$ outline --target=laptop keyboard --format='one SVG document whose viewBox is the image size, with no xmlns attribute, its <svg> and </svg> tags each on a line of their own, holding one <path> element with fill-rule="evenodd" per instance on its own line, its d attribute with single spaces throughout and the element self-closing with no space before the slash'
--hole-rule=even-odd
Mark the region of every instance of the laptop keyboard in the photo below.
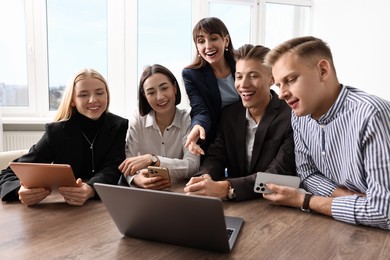
<svg viewBox="0 0 390 260">
<path fill-rule="evenodd" d="M 234 231 L 235 230 L 231 228 L 227 228 L 228 241 L 229 239 L 230 241 L 230 238 Z"/>
</svg>

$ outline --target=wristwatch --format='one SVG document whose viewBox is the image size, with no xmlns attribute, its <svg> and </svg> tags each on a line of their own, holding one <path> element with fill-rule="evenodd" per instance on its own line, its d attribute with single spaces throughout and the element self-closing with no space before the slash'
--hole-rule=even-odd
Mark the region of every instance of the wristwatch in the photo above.
<svg viewBox="0 0 390 260">
<path fill-rule="evenodd" d="M 310 208 L 309 206 L 310 200 L 313 195 L 312 193 L 306 192 L 305 195 L 302 207 L 301 208 L 302 211 L 310 212 Z"/>
<path fill-rule="evenodd" d="M 155 166 L 158 161 L 158 159 L 153 153 L 151 156 L 151 161 L 150 166 Z"/>
<path fill-rule="evenodd" d="M 226 199 L 230 200 L 234 200 L 236 197 L 236 195 L 234 191 L 234 187 L 232 185 L 230 181 L 228 181 L 229 184 L 228 189 L 228 193 Z"/>
</svg>

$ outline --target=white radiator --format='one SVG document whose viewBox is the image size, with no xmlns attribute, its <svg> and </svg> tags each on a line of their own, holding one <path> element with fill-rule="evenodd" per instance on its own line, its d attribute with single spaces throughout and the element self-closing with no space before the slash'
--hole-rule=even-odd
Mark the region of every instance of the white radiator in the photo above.
<svg viewBox="0 0 390 260">
<path fill-rule="evenodd" d="M 28 149 L 38 141 L 42 136 L 44 132 L 45 131 L 4 131 L 3 134 L 3 150 L 6 151 L 25 149 Z"/>
</svg>

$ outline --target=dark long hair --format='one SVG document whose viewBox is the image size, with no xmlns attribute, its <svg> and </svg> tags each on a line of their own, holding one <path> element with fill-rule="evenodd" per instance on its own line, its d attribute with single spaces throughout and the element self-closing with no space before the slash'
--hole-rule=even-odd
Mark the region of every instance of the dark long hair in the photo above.
<svg viewBox="0 0 390 260">
<path fill-rule="evenodd" d="M 229 43 L 227 49 L 224 54 L 225 58 L 229 60 L 233 59 L 234 54 L 234 50 L 231 37 L 227 28 L 223 22 L 219 18 L 213 17 L 202 18 L 194 27 L 193 30 L 193 40 L 196 46 L 198 36 L 201 30 L 209 34 L 217 34 L 223 38 L 227 35 L 229 38 Z M 207 63 L 200 55 L 196 54 L 195 58 L 192 64 L 186 67 L 190 69 L 198 69 L 204 67 Z"/>
</svg>

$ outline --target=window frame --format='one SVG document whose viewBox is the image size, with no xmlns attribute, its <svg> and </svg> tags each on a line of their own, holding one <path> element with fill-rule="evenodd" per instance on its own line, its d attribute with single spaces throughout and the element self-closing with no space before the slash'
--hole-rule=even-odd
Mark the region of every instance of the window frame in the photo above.
<svg viewBox="0 0 390 260">
<path fill-rule="evenodd" d="M 111 98 L 110 111 L 124 117 L 129 117 L 137 107 L 137 87 L 138 83 L 137 66 L 137 19 L 138 1 L 115 0 L 117 1 L 107 1 L 107 26 L 108 34 L 107 82 L 109 82 Z M 49 111 L 49 89 L 48 74 L 46 0 L 25 0 L 27 69 L 29 107 L 0 107 L 3 123 L 16 123 L 51 122 L 56 111 Z M 247 4 L 252 6 L 252 14 L 250 44 L 264 44 L 265 30 L 265 7 L 266 3 L 272 3 L 312 7 L 312 0 L 192 0 L 192 27 L 202 18 L 209 16 L 209 3 Z M 192 41 L 192 51 L 196 52 Z"/>
</svg>

